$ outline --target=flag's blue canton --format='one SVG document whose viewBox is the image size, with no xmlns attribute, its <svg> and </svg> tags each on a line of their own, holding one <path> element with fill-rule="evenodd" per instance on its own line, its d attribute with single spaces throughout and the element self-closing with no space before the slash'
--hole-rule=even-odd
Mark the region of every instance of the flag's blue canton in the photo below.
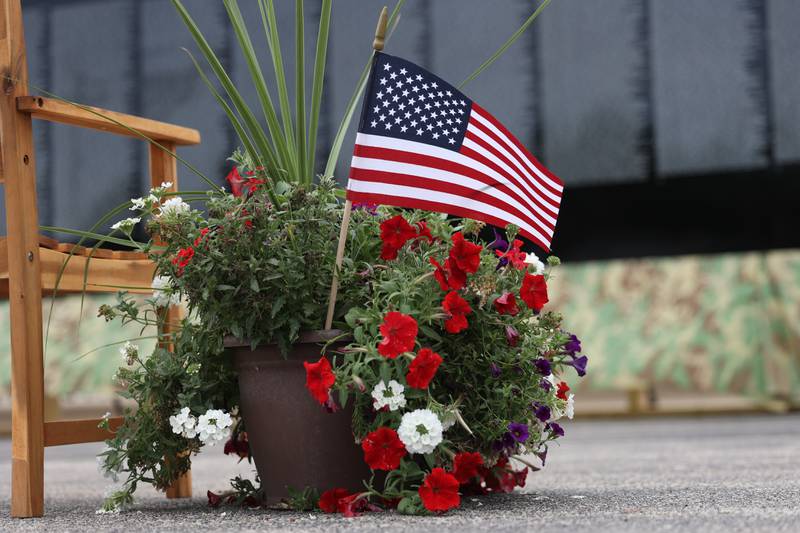
<svg viewBox="0 0 800 533">
<path fill-rule="evenodd" d="M 456 151 L 460 149 L 466 130 L 472 102 L 458 90 L 438 77 L 412 63 L 390 55 L 379 53 L 374 64 L 369 91 L 365 100 L 359 132 L 392 137 L 434 145 Z"/>
</svg>

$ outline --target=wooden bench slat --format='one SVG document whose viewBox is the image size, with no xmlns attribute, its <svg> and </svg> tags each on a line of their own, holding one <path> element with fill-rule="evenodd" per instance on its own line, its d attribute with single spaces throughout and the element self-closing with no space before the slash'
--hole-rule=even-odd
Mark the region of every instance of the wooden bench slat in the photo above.
<svg viewBox="0 0 800 533">
<path fill-rule="evenodd" d="M 63 101 L 50 98 L 30 96 L 17 97 L 17 107 L 19 111 L 31 114 L 33 118 L 46 120 L 138 138 L 142 138 L 135 133 L 117 124 L 113 121 L 121 123 L 140 132 L 148 137 L 157 141 L 166 141 L 181 145 L 194 145 L 200 143 L 200 134 L 197 130 L 132 115 L 125 114 L 89 106 L 83 106 L 94 111 L 94 113 L 82 108 Z M 95 112 L 105 116 L 98 116 Z M 109 121 L 106 116 L 114 120 Z"/>
<path fill-rule="evenodd" d="M 94 442 L 104 441 L 112 436 L 110 432 L 97 426 L 101 422 L 101 418 L 94 419 L 72 420 L 44 422 L 44 444 L 46 447 L 64 445 Z M 123 421 L 123 417 L 109 417 L 109 428 L 113 431 L 117 429 Z"/>
</svg>

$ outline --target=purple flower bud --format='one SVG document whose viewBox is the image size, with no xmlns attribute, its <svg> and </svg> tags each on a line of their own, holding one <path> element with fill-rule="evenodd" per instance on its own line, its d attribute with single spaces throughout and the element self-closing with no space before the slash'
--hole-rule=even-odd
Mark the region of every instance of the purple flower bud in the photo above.
<svg viewBox="0 0 800 533">
<path fill-rule="evenodd" d="M 502 236 L 498 233 L 497 229 L 493 228 L 495 239 L 487 247 L 488 249 L 493 250 L 499 250 L 505 252 L 508 248 L 508 242 L 502 238 Z"/>
<path fill-rule="evenodd" d="M 507 325 L 505 327 L 505 331 L 507 342 L 509 346 L 514 347 L 518 345 L 520 335 L 518 331 L 513 326 Z"/>
<path fill-rule="evenodd" d="M 540 388 L 541 388 L 546 391 L 549 392 L 552 390 L 553 386 L 551 382 L 547 379 L 542 378 L 539 384 Z"/>
<path fill-rule="evenodd" d="M 550 375 L 552 372 L 551 364 L 549 360 L 540 358 L 533 362 L 538 372 L 543 375 L 546 376 Z"/>
<path fill-rule="evenodd" d="M 570 340 L 566 342 L 563 348 L 565 353 L 569 355 L 573 355 L 573 356 L 577 353 L 581 351 L 581 342 L 574 334 L 570 334 Z"/>
<path fill-rule="evenodd" d="M 586 369 L 588 361 L 588 357 L 584 355 L 582 356 L 573 358 L 572 362 L 567 362 L 568 365 L 573 366 L 579 376 L 582 377 L 586 375 Z"/>
<path fill-rule="evenodd" d="M 547 456 L 548 448 L 545 446 L 543 451 L 534 452 L 534 456 L 535 455 L 541 460 L 542 466 L 543 468 L 545 465 Z"/>
<path fill-rule="evenodd" d="M 534 406 L 534 414 L 540 421 L 544 423 L 548 421 L 551 417 L 551 410 L 547 405 L 543 405 L 539 404 Z"/>
<path fill-rule="evenodd" d="M 507 432 L 498 440 L 494 441 L 492 446 L 494 451 L 501 452 L 507 449 L 513 448 L 515 444 L 514 436 L 511 433 Z"/>
<path fill-rule="evenodd" d="M 563 429 L 558 423 L 554 422 L 553 422 L 548 425 L 552 435 L 554 435 L 558 437 L 563 437 L 565 433 Z"/>
<path fill-rule="evenodd" d="M 493 378 L 499 378 L 501 374 L 501 370 L 497 364 L 493 363 L 490 366 L 490 371 Z"/>
</svg>

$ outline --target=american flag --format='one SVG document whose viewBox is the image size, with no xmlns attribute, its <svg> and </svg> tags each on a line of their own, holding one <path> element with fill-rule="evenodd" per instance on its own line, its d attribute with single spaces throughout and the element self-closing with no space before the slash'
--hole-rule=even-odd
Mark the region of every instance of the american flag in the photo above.
<svg viewBox="0 0 800 533">
<path fill-rule="evenodd" d="M 371 203 L 435 211 L 478 220 L 500 227 L 513 224 L 520 228 L 520 233 L 549 252 L 563 191 L 563 182 L 547 169 L 495 118 L 455 88 L 429 72 L 410 62 L 384 53 L 376 53 L 368 85 L 356 140 L 347 189 L 347 198 L 356 203 Z"/>
</svg>

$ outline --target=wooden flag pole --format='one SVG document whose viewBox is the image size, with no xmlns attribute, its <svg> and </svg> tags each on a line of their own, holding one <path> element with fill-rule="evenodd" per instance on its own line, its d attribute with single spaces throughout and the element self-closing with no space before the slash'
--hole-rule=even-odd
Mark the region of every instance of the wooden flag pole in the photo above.
<svg viewBox="0 0 800 533">
<path fill-rule="evenodd" d="M 352 202 L 348 198 L 345 203 L 336 256 L 335 265 L 330 292 L 328 309 L 325 324 L 325 329 L 329 330 L 332 325 L 336 299 L 337 298 L 339 281 L 338 275 L 342 265 L 352 209 Z M 385 5 L 380 14 L 373 43 L 373 50 L 378 51 L 383 51 L 388 19 L 388 9 Z"/>
</svg>

